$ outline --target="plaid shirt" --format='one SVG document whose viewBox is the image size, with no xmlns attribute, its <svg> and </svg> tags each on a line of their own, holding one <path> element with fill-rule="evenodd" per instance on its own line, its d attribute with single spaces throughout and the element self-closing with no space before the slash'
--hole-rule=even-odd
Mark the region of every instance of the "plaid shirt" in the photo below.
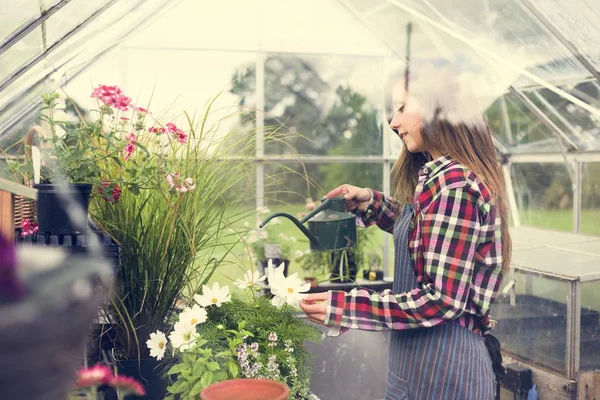
<svg viewBox="0 0 600 400">
<path fill-rule="evenodd" d="M 428 163 L 421 168 L 413 202 L 415 214 L 409 233 L 409 250 L 418 287 L 409 292 L 393 294 L 389 289 L 379 294 L 362 289 L 354 289 L 349 293 L 332 290 L 325 320 L 326 325 L 372 330 L 394 329 L 401 330 L 434 326 L 454 318 L 462 326 L 477 333 L 486 334 L 491 328 L 489 312 L 499 290 L 502 268 L 501 221 L 490 192 L 474 174 L 463 166 L 445 156 Z M 369 226 L 375 224 L 391 234 L 400 209 L 398 201 L 373 190 L 373 195 L 368 207 L 358 217 L 359 225 Z"/>
</svg>

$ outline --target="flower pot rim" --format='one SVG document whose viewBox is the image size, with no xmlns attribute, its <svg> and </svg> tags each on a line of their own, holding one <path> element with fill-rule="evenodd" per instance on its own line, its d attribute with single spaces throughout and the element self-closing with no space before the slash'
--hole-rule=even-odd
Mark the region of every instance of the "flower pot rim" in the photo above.
<svg viewBox="0 0 600 400">
<path fill-rule="evenodd" d="M 207 397 L 213 394 L 219 394 L 223 393 L 224 388 L 231 387 L 241 386 L 244 388 L 244 392 L 254 391 L 259 387 L 266 387 L 279 388 L 280 392 L 273 395 L 277 396 L 279 397 L 274 397 L 273 400 L 281 400 L 288 399 L 289 395 L 289 388 L 284 384 L 273 380 L 252 378 L 236 378 L 215 383 L 207 387 L 201 392 L 200 397 L 201 400 L 212 400 L 217 398 Z"/>
</svg>

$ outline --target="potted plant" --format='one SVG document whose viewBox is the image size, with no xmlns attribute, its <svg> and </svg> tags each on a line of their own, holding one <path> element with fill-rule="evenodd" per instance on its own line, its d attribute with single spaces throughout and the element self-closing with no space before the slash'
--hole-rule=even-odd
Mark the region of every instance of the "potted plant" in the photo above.
<svg viewBox="0 0 600 400">
<path fill-rule="evenodd" d="M 218 131 L 218 124 L 210 125 L 206 123 L 209 116 L 209 110 L 199 121 L 184 115 L 188 125 L 184 128 L 178 127 L 173 120 L 161 121 L 147 112 L 145 119 L 119 120 L 117 134 L 124 135 L 129 140 L 124 149 L 127 158 L 106 166 L 101 175 L 109 182 L 115 182 L 115 177 L 122 177 L 118 202 L 97 195 L 90 203 L 90 215 L 98 226 L 110 235 L 121 248 L 121 259 L 117 274 L 117 284 L 113 298 L 103 309 L 102 316 L 113 339 L 113 348 L 110 352 L 118 369 L 125 375 L 133 376 L 147 386 L 148 398 L 162 398 L 166 393 L 166 385 L 156 360 L 150 357 L 150 353 L 144 342 L 151 332 L 170 330 L 177 312 L 178 299 L 195 293 L 209 280 L 216 269 L 227 262 L 227 257 L 240 239 L 227 229 L 245 216 L 243 204 L 247 199 L 247 192 L 231 190 L 250 175 L 253 149 L 243 138 L 237 139 Z M 232 148 L 236 150 L 236 161 L 222 162 Z M 101 186 L 98 191 L 106 194 Z"/>
<path fill-rule="evenodd" d="M 369 266 L 368 253 L 368 248 L 372 240 L 374 229 L 372 228 L 357 229 L 357 241 L 356 246 L 351 248 L 337 251 L 329 252 L 328 257 L 328 263 L 331 274 L 331 282 L 342 283 L 355 282 L 360 268 Z"/>
<path fill-rule="evenodd" d="M 305 340 L 318 340 L 321 334 L 318 329 L 295 316 L 294 310 L 303 293 L 308 290 L 308 284 L 303 284 L 296 272 L 287 278 L 283 274 L 283 264 L 275 268 L 271 262 L 269 267 L 271 279 L 269 286 L 274 299 L 258 296 L 259 284 L 264 278 L 256 271 L 247 271 L 244 278 L 235 281 L 236 286 L 244 288 L 252 294 L 243 298 L 231 297 L 228 287 L 216 283 L 211 286 L 204 286 L 201 294 L 195 295 L 193 300 L 178 317 L 173 329 L 169 332 L 158 331 L 151 334 L 147 342 L 151 354 L 169 366 L 167 374 L 173 376 L 173 382 L 168 389 L 170 395 L 165 399 L 197 399 L 202 390 L 214 383 L 232 379 L 267 379 L 283 383 L 289 388 L 290 399 L 305 399 L 308 394 L 311 373 L 310 356 L 304 346 Z"/>
<path fill-rule="evenodd" d="M 99 109 L 86 112 L 80 109 L 71 98 L 63 99 L 55 92 L 42 94 L 43 106 L 41 110 L 41 122 L 45 127 L 37 126 L 31 129 L 24 141 L 26 145 L 26 157 L 22 160 L 9 160 L 9 167 L 17 179 L 29 183 L 38 190 L 37 219 L 40 233 L 72 234 L 84 231 L 90 196 L 99 195 L 108 198 L 118 199 L 121 188 L 126 187 L 131 190 L 145 184 L 152 175 L 143 165 L 138 168 L 125 170 L 126 174 L 109 180 L 105 173 L 127 161 L 138 144 L 136 133 L 145 125 L 146 109 L 131 104 L 131 98 L 125 96 L 118 87 L 101 85 L 92 91 L 91 97 L 98 99 Z M 131 118 L 133 123 L 125 124 Z"/>
</svg>

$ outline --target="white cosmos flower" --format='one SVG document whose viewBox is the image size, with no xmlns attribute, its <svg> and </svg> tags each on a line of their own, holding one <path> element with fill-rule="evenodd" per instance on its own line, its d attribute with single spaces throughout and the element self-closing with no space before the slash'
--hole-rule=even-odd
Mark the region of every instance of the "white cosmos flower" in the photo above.
<svg viewBox="0 0 600 400">
<path fill-rule="evenodd" d="M 169 336 L 171 342 L 174 349 L 178 349 L 182 351 L 189 349 L 194 345 L 199 335 L 196 331 L 196 327 L 190 324 L 183 321 L 180 321 L 175 324 L 174 329 Z"/>
<path fill-rule="evenodd" d="M 268 262 L 267 271 L 266 275 L 269 281 L 269 286 L 271 289 L 275 286 L 278 286 L 278 282 L 285 280 L 284 271 L 285 266 L 282 262 L 278 267 L 274 267 L 272 259 L 269 259 Z"/>
<path fill-rule="evenodd" d="M 147 346 L 150 350 L 150 356 L 154 357 L 158 360 L 161 360 L 164 356 L 166 348 L 167 343 L 167 339 L 164 333 L 158 330 L 154 333 L 150 333 L 150 339 L 146 341 Z"/>
<path fill-rule="evenodd" d="M 302 282 L 297 273 L 291 274 L 291 276 L 276 280 L 275 284 L 270 284 L 271 292 L 275 295 L 272 300 L 272 304 L 277 307 L 281 307 L 285 304 L 296 306 L 303 297 L 301 293 L 307 292 L 310 288 L 311 284 Z"/>
<path fill-rule="evenodd" d="M 194 299 L 199 305 L 203 307 L 207 307 L 211 305 L 215 305 L 219 308 L 223 303 L 231 301 L 231 297 L 228 285 L 221 288 L 218 282 L 214 282 L 212 288 L 205 285 L 203 286 L 202 295 L 194 295 Z"/>
<path fill-rule="evenodd" d="M 186 307 L 181 313 L 179 317 L 179 321 L 188 323 L 193 326 L 203 323 L 207 320 L 207 311 L 203 308 L 195 304 L 192 308 Z"/>
<path fill-rule="evenodd" d="M 255 271 L 248 270 L 244 275 L 244 279 L 237 279 L 234 283 L 237 287 L 241 289 L 245 289 L 254 287 L 257 283 L 265 280 L 266 276 L 261 277 L 259 272 L 255 270 Z"/>
</svg>

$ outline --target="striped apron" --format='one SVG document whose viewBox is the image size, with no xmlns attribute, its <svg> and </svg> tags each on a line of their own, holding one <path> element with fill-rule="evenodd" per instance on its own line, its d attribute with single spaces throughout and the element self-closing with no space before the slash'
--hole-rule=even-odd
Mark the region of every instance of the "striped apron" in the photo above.
<svg viewBox="0 0 600 400">
<path fill-rule="evenodd" d="M 495 378 L 490 357 L 483 337 L 468 330 L 451 321 L 429 328 L 424 328 L 399 331 L 391 331 L 386 392 L 385 400 L 494 400 Z M 412 205 L 406 205 L 394 228 L 395 258 L 394 293 L 406 292 L 418 287 L 412 266 L 408 247 L 410 223 L 414 215 Z"/>
</svg>

